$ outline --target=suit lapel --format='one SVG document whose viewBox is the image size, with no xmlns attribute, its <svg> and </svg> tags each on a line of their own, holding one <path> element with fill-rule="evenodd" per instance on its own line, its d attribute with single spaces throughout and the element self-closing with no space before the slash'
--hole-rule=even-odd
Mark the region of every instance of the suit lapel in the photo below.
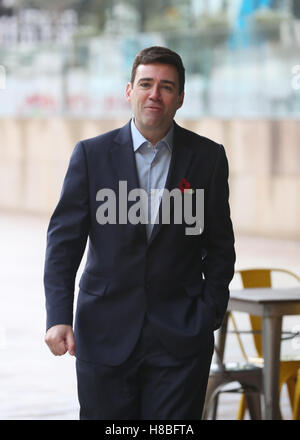
<svg viewBox="0 0 300 440">
<path fill-rule="evenodd" d="M 185 134 L 183 129 L 174 122 L 175 125 L 174 130 L 174 137 L 172 155 L 171 159 L 168 173 L 166 181 L 165 188 L 169 191 L 175 188 L 179 188 L 181 180 L 185 177 L 188 181 L 188 174 L 190 166 L 193 162 L 194 154 L 192 149 L 187 144 L 187 137 Z M 150 239 L 148 244 L 150 245 L 157 236 L 163 225 L 160 223 L 154 225 Z M 161 216 L 162 205 L 160 203 L 159 212 L 159 216 Z M 172 214 L 172 208 L 171 211 Z"/>
<path fill-rule="evenodd" d="M 133 143 L 132 139 L 130 121 L 125 126 L 120 129 L 116 137 L 110 150 L 110 155 L 112 166 L 116 176 L 115 181 L 118 186 L 120 181 L 127 181 L 127 201 L 126 205 L 128 209 L 136 202 L 132 201 L 128 201 L 128 195 L 130 191 L 140 187 L 139 182 L 136 164 L 135 155 L 133 148 Z M 132 237 L 137 233 L 139 233 L 141 238 L 146 242 L 147 241 L 146 228 L 144 224 L 131 225 L 128 221 L 127 226 L 128 237 Z M 128 210 L 127 215 L 128 217 Z"/>
<path fill-rule="evenodd" d="M 125 126 L 120 129 L 117 135 L 114 140 L 114 142 L 110 151 L 112 166 L 115 172 L 117 177 L 117 181 L 126 181 L 127 183 L 128 192 L 134 189 L 139 187 L 138 175 L 136 165 L 130 126 L 130 120 Z"/>
</svg>

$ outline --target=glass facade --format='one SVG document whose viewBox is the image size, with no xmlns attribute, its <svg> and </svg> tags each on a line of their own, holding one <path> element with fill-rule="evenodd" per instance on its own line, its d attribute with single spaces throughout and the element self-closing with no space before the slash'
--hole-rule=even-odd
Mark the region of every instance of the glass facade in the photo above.
<svg viewBox="0 0 300 440">
<path fill-rule="evenodd" d="M 66 117 L 115 118 L 126 116 L 130 111 L 124 95 L 125 85 L 129 79 L 132 62 L 138 50 L 151 45 L 164 45 L 176 51 L 181 55 L 186 68 L 186 103 L 178 113 L 181 117 L 195 119 L 204 116 L 224 118 L 240 117 L 251 118 L 300 118 L 300 2 L 295 0 L 181 0 L 154 0 L 150 1 L 140 0 L 93 0 L 53 1 L 50 5 L 45 1 L 0 1 L 0 117 L 13 116 L 22 117 L 62 115 Z"/>
</svg>

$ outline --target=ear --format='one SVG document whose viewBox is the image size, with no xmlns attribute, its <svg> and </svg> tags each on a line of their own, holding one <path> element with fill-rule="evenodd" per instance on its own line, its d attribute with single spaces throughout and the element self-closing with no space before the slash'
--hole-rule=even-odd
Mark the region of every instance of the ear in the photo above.
<svg viewBox="0 0 300 440">
<path fill-rule="evenodd" d="M 182 91 L 179 96 L 178 100 L 178 104 L 177 109 L 178 109 L 183 105 L 184 97 L 184 91 Z"/>
<path fill-rule="evenodd" d="M 131 96 L 132 87 L 130 82 L 128 82 L 126 86 L 126 97 L 128 101 L 129 103 L 130 101 L 130 94 Z"/>
</svg>

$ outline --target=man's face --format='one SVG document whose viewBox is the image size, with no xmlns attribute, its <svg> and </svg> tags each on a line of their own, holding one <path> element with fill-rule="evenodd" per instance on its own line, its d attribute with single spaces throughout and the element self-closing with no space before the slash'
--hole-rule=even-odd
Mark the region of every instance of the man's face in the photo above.
<svg viewBox="0 0 300 440">
<path fill-rule="evenodd" d="M 143 133 L 166 132 L 169 128 L 177 110 L 182 106 L 184 96 L 184 92 L 179 93 L 179 85 L 178 72 L 174 66 L 165 64 L 156 63 L 146 65 L 140 64 L 137 68 L 134 84 L 128 83 L 126 89 L 126 95 L 127 99 L 131 104 L 137 128 Z"/>
</svg>

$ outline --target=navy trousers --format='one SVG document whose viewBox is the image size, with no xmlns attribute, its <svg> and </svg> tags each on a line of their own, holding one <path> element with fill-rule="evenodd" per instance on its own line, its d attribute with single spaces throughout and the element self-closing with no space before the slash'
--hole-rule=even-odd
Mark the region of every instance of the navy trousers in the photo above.
<svg viewBox="0 0 300 440">
<path fill-rule="evenodd" d="M 136 346 L 128 359 L 122 364 L 118 366 L 109 366 L 91 363 L 77 359 L 76 364 L 78 395 L 80 406 L 80 420 L 200 420 L 204 404 L 206 389 L 213 350 L 213 337 L 209 336 L 212 340 L 210 346 L 196 356 L 188 359 L 178 359 L 168 353 L 154 334 L 149 323 L 146 319 L 141 334 Z"/>
</svg>

